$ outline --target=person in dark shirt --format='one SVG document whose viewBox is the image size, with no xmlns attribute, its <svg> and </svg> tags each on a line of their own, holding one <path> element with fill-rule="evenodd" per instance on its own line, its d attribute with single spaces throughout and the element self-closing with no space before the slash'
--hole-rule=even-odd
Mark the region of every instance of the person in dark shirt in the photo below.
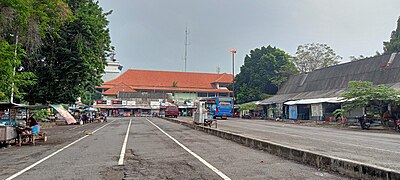
<svg viewBox="0 0 400 180">
<path fill-rule="evenodd" d="M 29 126 L 32 127 L 38 124 L 36 120 L 37 119 L 32 118 L 30 121 L 30 122 Z"/>
<path fill-rule="evenodd" d="M 29 118 L 28 119 L 27 126 L 28 124 L 30 128 L 31 127 L 37 124 L 36 119 L 35 121 L 34 115 L 35 114 L 31 113 Z"/>
</svg>

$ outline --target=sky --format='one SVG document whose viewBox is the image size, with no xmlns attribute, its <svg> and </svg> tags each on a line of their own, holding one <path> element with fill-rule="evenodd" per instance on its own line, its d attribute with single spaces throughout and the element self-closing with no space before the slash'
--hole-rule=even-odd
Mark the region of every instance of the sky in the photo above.
<svg viewBox="0 0 400 180">
<path fill-rule="evenodd" d="M 349 62 L 349 56 L 372 56 L 378 51 L 383 52 L 383 41 L 389 41 L 391 32 L 396 28 L 397 19 L 400 15 L 400 0 L 98 0 L 104 11 L 114 10 L 112 14 L 108 16 L 112 43 L 116 50 L 116 59 L 124 66 L 124 70 L 131 69 L 161 70 L 170 71 L 184 71 L 185 28 L 188 27 L 187 71 L 216 73 L 219 65 L 220 72 L 232 73 L 232 56 L 229 52 L 230 49 L 236 49 L 235 60 L 235 74 L 239 73 L 245 57 L 253 49 L 271 45 L 283 50 L 289 54 L 294 56 L 299 45 L 310 43 L 326 43 L 339 55 L 343 57 L 342 62 Z"/>
</svg>

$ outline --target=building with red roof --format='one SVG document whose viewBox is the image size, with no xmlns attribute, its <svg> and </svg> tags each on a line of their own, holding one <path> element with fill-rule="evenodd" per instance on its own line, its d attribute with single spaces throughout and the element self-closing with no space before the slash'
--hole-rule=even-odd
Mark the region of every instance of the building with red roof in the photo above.
<svg viewBox="0 0 400 180">
<path fill-rule="evenodd" d="M 172 102 L 180 106 L 195 102 L 199 99 L 205 97 L 219 96 L 220 97 L 230 97 L 232 93 L 227 87 L 233 80 L 233 75 L 225 73 L 220 74 L 208 73 L 186 72 L 163 71 L 149 70 L 139 70 L 129 69 L 118 77 L 112 80 L 103 83 L 101 86 L 97 87 L 102 94 L 103 102 L 97 104 L 99 106 L 110 106 L 115 105 L 114 102 L 120 103 L 121 106 L 140 107 L 155 105 L 157 101 L 161 102 Z M 144 102 L 143 99 L 151 99 L 150 102 Z M 118 104 L 114 107 L 119 107 Z M 112 101 L 108 103 L 105 101 Z"/>
</svg>

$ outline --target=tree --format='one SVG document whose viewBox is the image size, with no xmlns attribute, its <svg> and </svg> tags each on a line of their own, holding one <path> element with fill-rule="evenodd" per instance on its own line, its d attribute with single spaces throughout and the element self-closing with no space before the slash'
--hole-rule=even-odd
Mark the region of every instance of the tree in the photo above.
<svg viewBox="0 0 400 180">
<path fill-rule="evenodd" d="M 289 59 L 289 55 L 285 52 L 275 47 L 268 46 L 266 47 L 257 48 L 250 51 L 250 54 L 245 56 L 244 64 L 241 68 L 240 72 L 235 78 L 235 94 L 237 98 L 237 102 L 240 103 L 248 102 L 261 99 L 269 96 L 266 94 L 276 94 L 279 86 L 286 81 L 289 76 L 297 72 L 295 67 Z"/>
<path fill-rule="evenodd" d="M 395 53 L 400 52 L 400 16 L 397 21 L 397 26 L 396 30 L 395 30 L 391 32 L 391 38 L 389 42 L 383 42 L 384 46 L 384 53 L 387 54 Z"/>
<path fill-rule="evenodd" d="M 363 55 L 359 55 L 358 57 L 354 56 L 350 56 L 349 59 L 350 57 L 351 62 L 361 60 L 366 58 L 368 58 Z"/>
<path fill-rule="evenodd" d="M 35 76 L 33 73 L 25 71 L 23 66 L 21 66 L 21 61 L 22 61 L 40 46 L 42 36 L 46 29 L 55 28 L 56 23 L 63 21 L 68 14 L 68 8 L 62 0 L 0 0 L 0 72 L 0 101 L 8 101 L 13 88 L 14 97 L 18 100 L 22 98 L 23 93 L 19 89 L 35 84 Z"/>
<path fill-rule="evenodd" d="M 244 103 L 246 104 L 242 104 L 239 106 L 239 110 L 242 111 L 255 110 L 257 106 L 255 103 Z"/>
<path fill-rule="evenodd" d="M 314 43 L 310 43 L 312 44 L 299 45 L 297 49 L 296 56 L 293 62 L 301 73 L 304 73 L 316 70 L 316 69 L 325 68 L 334 65 L 338 64 L 342 58 L 342 57 L 338 56 L 333 49 L 326 44 Z"/>
<path fill-rule="evenodd" d="M 89 93 L 90 94 L 95 92 L 95 86 L 102 84 L 101 76 L 104 72 L 104 68 L 106 64 L 106 57 L 110 50 L 110 40 L 109 31 L 107 27 L 109 22 L 106 17 L 110 13 L 104 13 L 97 1 L 89 0 L 67 0 L 68 5 L 73 13 L 71 20 L 57 30 L 46 32 L 45 38 L 38 54 L 35 57 L 25 61 L 24 65 L 28 71 L 34 72 L 38 77 L 38 82 L 36 86 L 26 89 L 27 95 L 26 100 L 31 103 L 74 103 L 78 97 L 82 97 Z"/>
<path fill-rule="evenodd" d="M 378 114 L 382 117 L 384 111 L 384 107 L 389 104 L 396 105 L 400 104 L 400 92 L 392 88 L 388 87 L 384 85 L 373 85 L 373 83 L 368 81 L 350 81 L 348 84 L 349 91 L 342 94 L 341 96 L 345 101 L 343 105 L 343 109 L 348 112 L 354 109 L 367 107 L 369 105 L 374 105 L 378 106 Z"/>
</svg>

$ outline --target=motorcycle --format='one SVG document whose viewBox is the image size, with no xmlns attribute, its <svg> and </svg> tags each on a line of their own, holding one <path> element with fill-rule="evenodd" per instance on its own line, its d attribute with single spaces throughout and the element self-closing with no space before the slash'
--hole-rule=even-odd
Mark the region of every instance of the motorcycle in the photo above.
<svg viewBox="0 0 400 180">
<path fill-rule="evenodd" d="M 368 130 L 369 129 L 371 125 L 370 122 L 367 122 L 367 119 L 365 115 L 363 117 L 359 117 L 358 120 L 362 129 L 367 129 Z"/>
<path fill-rule="evenodd" d="M 208 119 L 205 119 L 204 122 L 204 126 L 208 126 L 211 127 L 212 123 L 212 121 Z"/>
<path fill-rule="evenodd" d="M 398 119 L 394 121 L 395 123 L 395 130 L 398 132 L 400 132 L 400 120 Z"/>
</svg>

